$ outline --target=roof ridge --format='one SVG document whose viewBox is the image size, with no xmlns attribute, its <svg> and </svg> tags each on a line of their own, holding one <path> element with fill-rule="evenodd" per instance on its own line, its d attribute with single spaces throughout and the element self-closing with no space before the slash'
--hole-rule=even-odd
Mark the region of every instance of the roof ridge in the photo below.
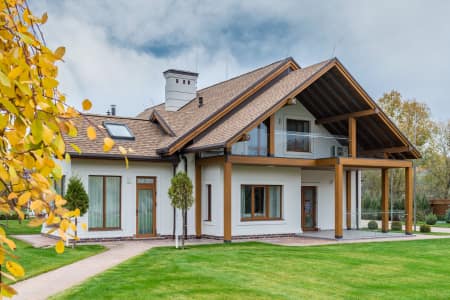
<svg viewBox="0 0 450 300">
<path fill-rule="evenodd" d="M 134 120 L 145 121 L 149 121 L 149 120 L 144 118 L 130 117 L 120 116 L 110 115 L 106 115 L 90 113 L 81 113 L 81 115 L 95 117 L 112 118 L 123 119 Z"/>
</svg>

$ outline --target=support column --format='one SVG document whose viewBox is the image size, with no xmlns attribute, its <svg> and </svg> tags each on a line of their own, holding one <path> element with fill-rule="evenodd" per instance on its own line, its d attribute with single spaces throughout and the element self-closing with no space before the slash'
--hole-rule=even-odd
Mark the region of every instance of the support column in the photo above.
<svg viewBox="0 0 450 300">
<path fill-rule="evenodd" d="M 202 234 L 202 184 L 201 180 L 202 176 L 202 168 L 200 164 L 196 163 L 195 168 L 195 218 L 196 234 L 196 238 L 201 238 Z"/>
<path fill-rule="evenodd" d="M 338 162 L 335 166 L 335 239 L 339 239 L 343 237 L 343 185 L 343 165 Z"/>
<path fill-rule="evenodd" d="M 413 212 L 413 177 L 414 179 L 413 173 L 413 169 L 412 167 L 409 167 L 405 168 L 405 212 L 406 216 L 405 225 L 405 233 L 408 234 L 412 234 L 413 232 L 412 228 Z"/>
<path fill-rule="evenodd" d="M 349 231 L 352 227 L 352 213 L 351 208 L 352 204 L 351 199 L 352 201 L 351 179 L 351 171 L 350 170 L 346 171 L 346 226 Z"/>
<path fill-rule="evenodd" d="M 275 156 L 275 116 L 274 114 L 269 117 L 269 142 L 268 153 L 271 157 Z"/>
<path fill-rule="evenodd" d="M 357 150 L 356 125 L 356 118 L 352 117 L 351 116 L 348 120 L 348 124 L 349 146 L 349 157 L 355 158 L 357 155 Z"/>
<path fill-rule="evenodd" d="M 231 214 L 232 216 L 231 207 L 231 182 L 232 170 L 232 166 L 231 162 L 226 159 L 224 165 L 224 242 L 231 242 L 232 238 L 231 225 Z"/>
<path fill-rule="evenodd" d="M 383 168 L 382 170 L 381 183 L 382 187 L 381 188 L 381 201 L 382 221 L 382 232 L 386 233 L 387 232 L 389 231 L 389 169 L 387 168 Z"/>
</svg>

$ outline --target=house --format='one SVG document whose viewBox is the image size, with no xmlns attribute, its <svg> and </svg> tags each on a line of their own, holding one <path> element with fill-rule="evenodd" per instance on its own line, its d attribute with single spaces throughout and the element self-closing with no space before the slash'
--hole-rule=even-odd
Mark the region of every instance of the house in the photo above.
<svg viewBox="0 0 450 300">
<path fill-rule="evenodd" d="M 405 173 L 406 234 L 412 234 L 412 191 L 413 183 L 412 160 L 420 157 L 420 153 L 414 147 L 336 58 L 302 68 L 290 57 L 203 89 L 197 90 L 197 73 L 170 69 L 165 72 L 165 102 L 147 109 L 134 118 L 120 117 L 114 115 L 98 115 L 86 114 L 76 121 L 80 133 L 84 133 L 88 125 L 98 126 L 99 130 L 97 141 L 90 141 L 82 134 L 66 141 L 78 145 L 82 154 L 70 150 L 71 164 L 62 163 L 66 178 L 75 175 L 80 177 L 88 191 L 90 199 L 89 212 L 79 221 L 87 223 L 89 230 L 78 232 L 81 239 L 168 237 L 173 235 L 175 220 L 180 228 L 180 214 L 171 207 L 167 193 L 172 176 L 179 171 L 185 171 L 194 182 L 195 200 L 194 207 L 187 212 L 187 236 L 212 237 L 226 241 L 249 236 L 275 236 L 292 235 L 311 230 L 334 230 L 335 238 L 342 238 L 346 229 L 357 228 L 360 220 L 360 170 L 366 168 L 376 168 L 382 171 L 382 231 L 388 231 L 389 168 L 402 168 Z M 112 137 L 117 144 L 135 151 L 128 155 L 129 169 L 125 168 L 124 159 L 117 149 L 105 154 L 102 148 L 102 135 Z"/>
</svg>

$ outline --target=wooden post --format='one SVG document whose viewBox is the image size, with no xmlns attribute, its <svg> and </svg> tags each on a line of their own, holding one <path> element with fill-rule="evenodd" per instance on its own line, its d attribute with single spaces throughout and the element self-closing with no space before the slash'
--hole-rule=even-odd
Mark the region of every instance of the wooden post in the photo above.
<svg viewBox="0 0 450 300">
<path fill-rule="evenodd" d="M 271 157 L 275 156 L 275 116 L 274 114 L 269 117 L 269 142 L 268 153 Z"/>
<path fill-rule="evenodd" d="M 343 237 L 343 200 L 343 186 L 342 188 L 343 182 L 343 165 L 338 162 L 335 166 L 335 239 L 339 239 Z"/>
<path fill-rule="evenodd" d="M 357 149 L 356 126 L 356 118 L 352 117 L 351 116 L 348 120 L 348 124 L 349 146 L 349 156 L 353 158 L 357 156 Z"/>
<path fill-rule="evenodd" d="M 195 168 L 195 222 L 196 234 L 196 238 L 201 238 L 202 234 L 202 179 L 201 181 L 202 173 L 202 167 L 200 164 L 196 163 Z"/>
<path fill-rule="evenodd" d="M 231 242 L 232 238 L 231 227 L 231 191 L 231 182 L 232 166 L 231 162 L 226 159 L 224 166 L 224 242 Z"/>
<path fill-rule="evenodd" d="M 381 200 L 382 222 L 382 232 L 385 233 L 389 231 L 389 169 L 387 168 L 382 168 L 381 185 L 382 185 L 381 189 L 382 193 L 381 194 L 382 198 Z"/>
<path fill-rule="evenodd" d="M 413 169 L 412 167 L 409 167 L 405 168 L 405 212 L 406 216 L 405 225 L 405 233 L 409 235 L 413 233 L 412 229 L 413 209 Z"/>
<path fill-rule="evenodd" d="M 349 170 L 347 171 L 346 172 L 346 226 L 349 231 L 352 227 L 351 204 L 352 195 L 351 184 L 351 171 Z"/>
</svg>

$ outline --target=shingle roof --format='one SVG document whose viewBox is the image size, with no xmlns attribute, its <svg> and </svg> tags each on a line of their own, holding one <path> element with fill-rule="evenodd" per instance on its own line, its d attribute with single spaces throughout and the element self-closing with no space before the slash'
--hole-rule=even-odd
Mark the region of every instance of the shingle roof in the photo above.
<svg viewBox="0 0 450 300">
<path fill-rule="evenodd" d="M 103 150 L 103 138 L 109 136 L 106 130 L 103 126 L 103 122 L 109 122 L 123 124 L 127 126 L 136 138 L 132 140 L 114 139 L 115 143 L 126 148 L 132 148 L 133 152 L 128 155 L 131 158 L 135 157 L 156 158 L 160 158 L 156 153 L 158 145 L 165 135 L 158 125 L 144 119 L 119 117 L 115 116 L 105 116 L 99 115 L 85 114 L 74 120 L 78 130 L 78 137 L 72 138 L 64 135 L 65 142 L 73 143 L 79 147 L 83 156 L 97 155 L 118 156 L 122 157 L 116 146 L 106 154 Z M 91 142 L 86 135 L 86 130 L 89 125 L 94 126 L 97 132 L 97 139 Z M 79 154 L 67 144 L 67 152 L 74 156 Z"/>
<path fill-rule="evenodd" d="M 305 82 L 312 76 L 324 67 L 330 60 L 329 60 L 298 70 L 292 71 L 287 75 L 274 84 L 261 94 L 254 98 L 232 114 L 225 120 L 208 130 L 208 133 L 203 136 L 193 144 L 187 148 L 191 150 L 213 146 L 222 146 L 240 132 L 271 108 L 281 101 L 285 96 Z"/>
</svg>

